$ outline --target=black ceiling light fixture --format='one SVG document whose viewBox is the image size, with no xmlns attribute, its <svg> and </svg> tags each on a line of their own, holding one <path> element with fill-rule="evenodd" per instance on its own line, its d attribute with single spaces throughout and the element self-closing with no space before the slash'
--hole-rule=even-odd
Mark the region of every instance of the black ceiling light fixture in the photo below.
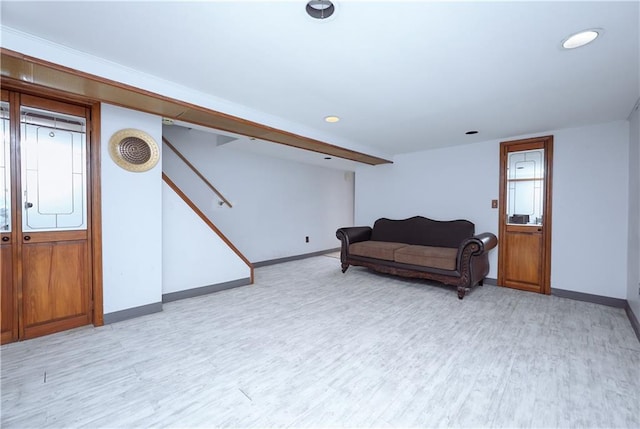
<svg viewBox="0 0 640 429">
<path fill-rule="evenodd" d="M 335 6 L 331 1 L 327 0 L 310 0 L 306 6 L 306 10 L 309 15 L 314 18 L 319 19 L 324 19 L 328 18 L 334 14 L 335 10 Z"/>
</svg>

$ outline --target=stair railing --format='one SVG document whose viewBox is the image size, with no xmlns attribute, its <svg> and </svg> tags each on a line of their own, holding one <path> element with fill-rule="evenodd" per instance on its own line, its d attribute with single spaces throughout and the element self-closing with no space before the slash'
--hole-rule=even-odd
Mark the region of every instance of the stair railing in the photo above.
<svg viewBox="0 0 640 429">
<path fill-rule="evenodd" d="M 180 151 L 163 136 L 162 139 L 165 145 L 175 153 L 195 174 L 206 184 L 208 188 L 212 190 L 218 197 L 221 200 L 219 204 L 222 205 L 226 204 L 230 208 L 232 208 L 232 204 L 217 190 L 197 168 L 185 158 Z"/>
<path fill-rule="evenodd" d="M 240 251 L 210 220 L 186 195 L 165 173 L 162 173 L 162 177 L 164 181 L 193 211 L 211 230 L 219 236 L 222 240 L 250 269 L 250 283 L 254 284 L 254 266 Z"/>
</svg>

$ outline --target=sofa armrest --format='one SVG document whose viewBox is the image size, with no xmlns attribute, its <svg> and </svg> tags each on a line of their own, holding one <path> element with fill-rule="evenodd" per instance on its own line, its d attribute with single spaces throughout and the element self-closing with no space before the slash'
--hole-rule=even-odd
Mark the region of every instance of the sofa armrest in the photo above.
<svg viewBox="0 0 640 429">
<path fill-rule="evenodd" d="M 469 238 L 462 242 L 458 249 L 458 261 L 459 263 L 461 258 L 465 253 L 465 249 L 472 247 L 472 251 L 467 251 L 468 257 L 480 255 L 487 252 L 497 246 L 497 238 L 494 234 L 490 233 L 482 233 Z"/>
<path fill-rule="evenodd" d="M 341 252 L 340 256 L 342 267 L 342 272 L 344 273 L 349 265 L 347 261 L 349 254 L 349 248 L 350 244 L 369 240 L 371 238 L 372 228 L 367 226 L 361 226 L 357 227 L 347 227 L 339 228 L 336 232 L 336 237 L 341 240 Z"/>
<path fill-rule="evenodd" d="M 457 271 L 464 277 L 469 279 L 471 285 L 477 281 L 482 280 L 489 270 L 488 252 L 496 246 L 498 242 L 496 236 L 491 233 L 482 233 L 469 238 L 460 244 L 458 249 L 457 260 Z"/>
<path fill-rule="evenodd" d="M 367 226 L 360 226 L 358 227 L 349 227 L 339 228 L 336 232 L 336 237 L 341 240 L 345 244 L 346 242 L 347 249 L 350 244 L 358 242 L 370 240 L 372 231 L 372 228 Z"/>
<path fill-rule="evenodd" d="M 480 240 L 482 244 L 481 248 L 483 252 L 487 252 L 492 249 L 496 247 L 498 243 L 497 237 L 491 233 L 482 233 L 474 236 L 473 238 Z"/>
</svg>

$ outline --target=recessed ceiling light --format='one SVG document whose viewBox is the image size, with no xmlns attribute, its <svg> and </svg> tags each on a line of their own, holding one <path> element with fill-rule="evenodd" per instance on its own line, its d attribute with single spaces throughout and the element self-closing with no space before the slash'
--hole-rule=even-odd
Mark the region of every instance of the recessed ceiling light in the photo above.
<svg viewBox="0 0 640 429">
<path fill-rule="evenodd" d="M 331 116 L 327 116 L 323 119 L 327 122 L 330 123 L 335 123 L 341 120 L 340 119 L 338 116 L 333 116 L 333 115 Z"/>
<path fill-rule="evenodd" d="M 324 19 L 328 18 L 333 15 L 335 11 L 335 7 L 331 1 L 327 0 L 312 0 L 307 3 L 306 8 L 307 13 L 312 17 L 318 19 Z"/>
<path fill-rule="evenodd" d="M 562 47 L 566 49 L 572 49 L 584 46 L 592 42 L 601 34 L 602 30 L 598 29 L 590 29 L 572 35 L 565 39 L 562 43 Z"/>
<path fill-rule="evenodd" d="M 464 133 L 467 135 L 471 135 L 476 134 L 479 132 L 475 130 L 471 130 Z"/>
</svg>

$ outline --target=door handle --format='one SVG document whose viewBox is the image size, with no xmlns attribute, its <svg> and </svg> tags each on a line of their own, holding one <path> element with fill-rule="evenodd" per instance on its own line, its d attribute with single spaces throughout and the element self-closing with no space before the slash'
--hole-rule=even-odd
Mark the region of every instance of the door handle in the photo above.
<svg viewBox="0 0 640 429">
<path fill-rule="evenodd" d="M 33 203 L 29 202 L 25 202 L 25 209 L 28 209 L 33 207 Z"/>
<path fill-rule="evenodd" d="M 2 241 L 4 242 L 8 242 L 10 239 L 9 237 L 5 236 L 6 237 L 2 237 Z"/>
<path fill-rule="evenodd" d="M 28 241 L 32 238 L 31 237 L 27 235 L 28 236 L 24 236 L 24 240 L 27 241 Z"/>
</svg>

